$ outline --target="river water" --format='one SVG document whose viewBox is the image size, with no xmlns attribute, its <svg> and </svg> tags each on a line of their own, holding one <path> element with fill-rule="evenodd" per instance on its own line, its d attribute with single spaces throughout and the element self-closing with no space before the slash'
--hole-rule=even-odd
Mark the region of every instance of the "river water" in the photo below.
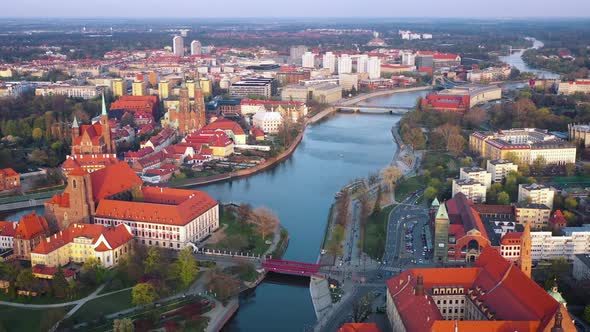
<svg viewBox="0 0 590 332">
<path fill-rule="evenodd" d="M 358 114 L 338 114 L 307 128 L 302 142 L 290 158 L 272 169 L 250 177 L 229 182 L 195 187 L 224 202 L 246 202 L 255 207 L 265 206 L 275 211 L 291 236 L 285 259 L 316 263 L 327 221 L 330 206 L 337 191 L 353 179 L 366 176 L 371 172 L 377 172 L 390 162 L 396 150 L 390 130 L 399 121 L 400 115 L 364 115 Z M 229 331 L 300 331 L 316 322 L 308 286 L 299 282 L 264 281 L 255 290 L 240 298 L 240 309 L 224 330 Z M 383 96 L 365 101 L 365 105 L 388 105 L 413 106 L 419 96 L 425 96 L 429 91 L 420 91 Z M 14 214 L 6 218 L 14 220 L 20 215 Z"/>
<path fill-rule="evenodd" d="M 524 51 L 519 51 L 521 52 L 516 52 L 508 56 L 501 56 L 499 57 L 501 61 L 511 66 L 516 68 L 522 72 L 529 72 L 535 74 L 538 78 L 551 79 L 559 79 L 560 75 L 555 73 L 544 70 L 536 69 L 530 67 L 526 64 L 522 58 Z M 533 45 L 530 49 L 538 49 L 543 47 L 544 45 L 542 42 L 531 37 L 526 38 L 533 41 Z"/>
</svg>

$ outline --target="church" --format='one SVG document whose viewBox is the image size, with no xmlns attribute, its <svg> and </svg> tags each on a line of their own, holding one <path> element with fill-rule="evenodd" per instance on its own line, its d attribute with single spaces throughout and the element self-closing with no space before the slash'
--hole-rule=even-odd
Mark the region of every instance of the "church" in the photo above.
<svg viewBox="0 0 590 332">
<path fill-rule="evenodd" d="M 116 144 L 112 136 L 111 129 L 109 125 L 108 116 L 103 94 L 102 99 L 102 110 L 99 121 L 92 124 L 84 125 L 80 125 L 75 116 L 74 118 L 71 130 L 71 155 L 68 156 L 62 167 L 63 172 L 67 175 L 73 170 L 79 167 L 88 172 L 93 172 L 109 165 L 117 162 L 116 153 Z"/>
<path fill-rule="evenodd" d="M 171 127 L 177 129 L 180 135 L 183 136 L 197 131 L 203 128 L 206 124 L 206 112 L 202 90 L 198 84 L 196 83 L 194 93 L 194 101 L 191 105 L 188 88 L 184 85 L 179 92 L 179 100 L 178 107 L 174 106 L 169 109 L 161 120 L 162 127 Z"/>
</svg>

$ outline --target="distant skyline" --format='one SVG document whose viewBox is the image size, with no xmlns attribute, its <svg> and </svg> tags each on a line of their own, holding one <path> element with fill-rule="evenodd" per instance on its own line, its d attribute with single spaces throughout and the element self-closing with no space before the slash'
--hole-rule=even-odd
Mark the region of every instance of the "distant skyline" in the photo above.
<svg viewBox="0 0 590 332">
<path fill-rule="evenodd" d="M 278 0 L 228 0 L 216 1 L 194 0 L 104 0 L 98 2 L 92 0 L 3 0 L 1 17 L 52 17 L 75 18 L 111 17 L 166 18 L 216 18 L 233 17 L 237 18 L 262 17 L 400 17 L 488 18 L 567 17 L 588 17 L 590 12 L 590 1 L 584 0 L 450 0 L 445 1 L 435 0 L 413 0 L 409 1 L 389 0 L 364 0 L 360 1 L 340 0 Z"/>
</svg>

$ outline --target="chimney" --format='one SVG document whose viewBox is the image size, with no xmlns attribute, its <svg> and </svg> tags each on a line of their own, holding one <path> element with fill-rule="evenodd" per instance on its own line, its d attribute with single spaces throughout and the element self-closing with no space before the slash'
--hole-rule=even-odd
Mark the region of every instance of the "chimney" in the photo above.
<svg viewBox="0 0 590 332">
<path fill-rule="evenodd" d="M 417 296 L 421 296 L 425 295 L 423 281 L 423 277 L 420 273 L 417 277 L 417 282 L 415 288 L 415 295 Z"/>
</svg>

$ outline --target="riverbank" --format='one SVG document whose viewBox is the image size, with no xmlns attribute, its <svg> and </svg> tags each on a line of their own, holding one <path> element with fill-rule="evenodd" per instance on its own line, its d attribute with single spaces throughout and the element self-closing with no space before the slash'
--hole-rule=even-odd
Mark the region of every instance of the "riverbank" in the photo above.
<svg viewBox="0 0 590 332">
<path fill-rule="evenodd" d="M 291 156 L 301 142 L 305 132 L 305 127 L 288 149 L 284 151 L 276 157 L 271 158 L 260 164 L 250 168 L 233 172 L 206 177 L 198 178 L 194 178 L 162 184 L 166 187 L 177 188 L 190 187 L 227 181 L 251 176 L 275 166 L 279 163 Z"/>
</svg>

